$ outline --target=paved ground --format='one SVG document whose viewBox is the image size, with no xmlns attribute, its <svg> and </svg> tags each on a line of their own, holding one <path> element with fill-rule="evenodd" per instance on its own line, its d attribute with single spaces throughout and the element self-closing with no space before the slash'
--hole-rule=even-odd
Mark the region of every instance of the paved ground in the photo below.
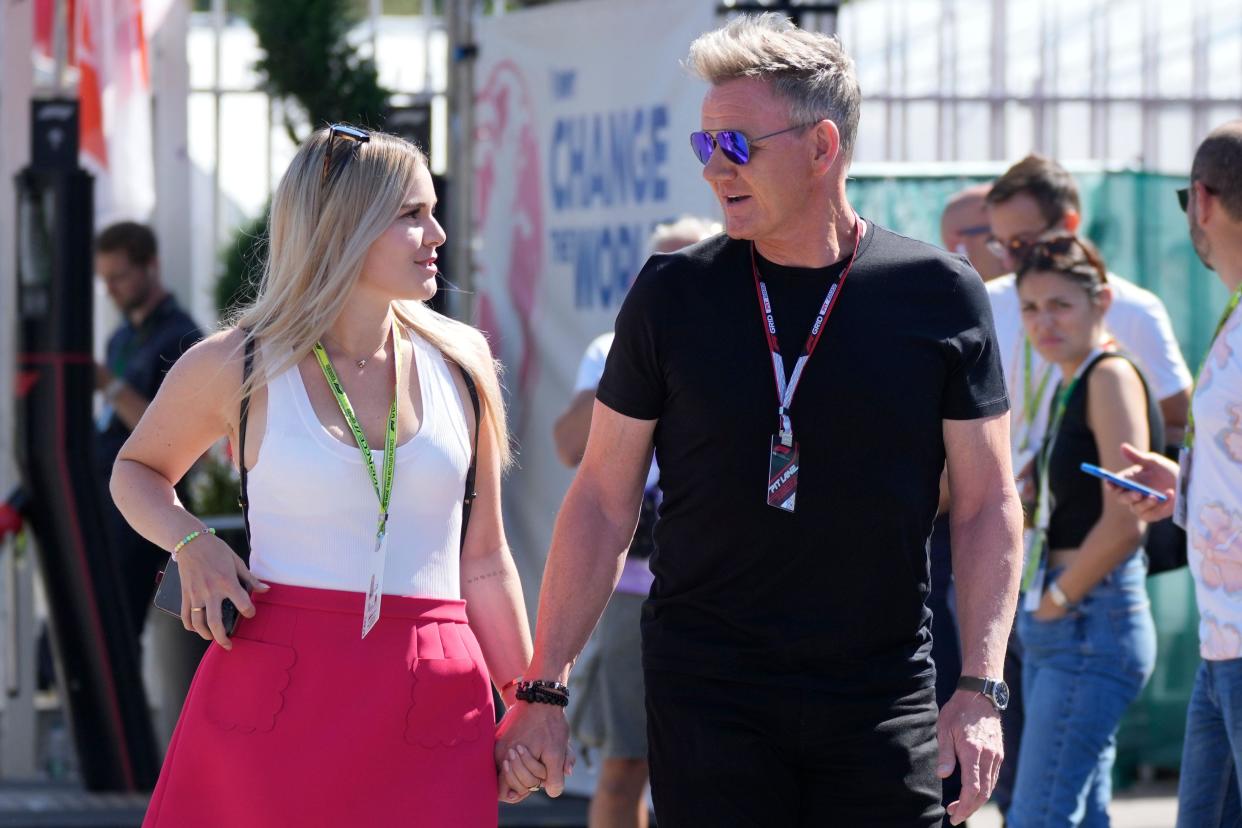
<svg viewBox="0 0 1242 828">
<path fill-rule="evenodd" d="M 1139 785 L 1116 795 L 1110 813 L 1113 828 L 1173 828 L 1176 820 L 1176 783 L 1161 782 Z M 968 822 L 969 828 L 1001 828 L 1002 822 L 998 811 L 993 806 L 985 806 L 984 810 Z"/>
</svg>

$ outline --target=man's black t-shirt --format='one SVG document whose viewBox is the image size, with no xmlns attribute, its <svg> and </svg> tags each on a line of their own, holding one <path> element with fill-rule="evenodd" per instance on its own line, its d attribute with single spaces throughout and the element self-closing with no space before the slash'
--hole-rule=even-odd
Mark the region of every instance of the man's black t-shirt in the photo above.
<svg viewBox="0 0 1242 828">
<path fill-rule="evenodd" d="M 770 440 L 778 425 L 775 382 L 751 271 L 750 243 L 718 236 L 675 254 L 653 256 L 638 277 L 617 318 L 616 335 L 597 394 L 601 402 L 626 417 L 658 421 L 654 437 L 664 499 L 655 532 L 654 585 L 643 614 L 644 662 L 647 668 L 748 681 L 861 689 L 931 681 L 926 542 L 937 509 L 939 476 L 944 463 L 943 419 L 976 419 L 1005 412 L 1008 405 L 986 292 L 979 277 L 962 258 L 869 224 L 854 265 L 799 386 L 790 412 L 801 464 L 794 515 L 765 504 Z M 831 282 L 844 268 L 844 262 L 820 270 L 783 267 L 758 260 L 770 295 L 788 377 Z"/>
<path fill-rule="evenodd" d="M 106 350 L 107 368 L 148 401 L 153 399 L 174 362 L 204 336 L 197 325 L 170 294 L 137 326 L 127 321 L 109 338 Z M 108 410 L 101 421 L 96 446 L 97 465 L 105 480 L 121 448 L 130 435 L 130 430 L 113 411 Z"/>
</svg>

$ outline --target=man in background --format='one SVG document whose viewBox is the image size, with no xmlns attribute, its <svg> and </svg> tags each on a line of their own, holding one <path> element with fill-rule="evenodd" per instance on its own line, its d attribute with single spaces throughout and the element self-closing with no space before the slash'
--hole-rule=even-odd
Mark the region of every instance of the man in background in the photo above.
<svg viewBox="0 0 1242 828">
<path fill-rule="evenodd" d="M 95 240 L 94 268 L 124 320 L 107 342 L 105 363 L 95 365 L 96 389 L 103 394 L 104 405 L 99 418 L 95 446 L 97 478 L 106 493 L 115 457 L 152 400 L 172 364 L 203 336 L 201 330 L 162 284 L 155 235 L 146 225 L 123 221 L 105 228 Z M 165 553 L 132 530 L 105 493 L 104 506 L 108 545 L 125 590 L 125 605 L 135 640 L 141 634 L 155 585 L 155 578 L 167 558 Z"/>
<path fill-rule="evenodd" d="M 1172 518 L 1184 526 L 1190 539 L 1189 560 L 1200 618 L 1200 663 L 1189 704 L 1178 794 L 1178 828 L 1242 825 L 1242 643 L 1242 479 L 1242 311 L 1237 308 L 1242 292 L 1242 120 L 1234 120 L 1214 129 L 1198 148 L 1192 163 L 1190 186 L 1178 192 L 1195 251 L 1208 269 L 1215 271 L 1232 296 L 1220 320 L 1194 386 L 1193 421 L 1179 465 L 1156 453 L 1123 445 L 1123 452 L 1136 463 L 1122 474 L 1167 495 L 1167 502 L 1128 492 L 1116 492 L 1145 522 Z"/>
<path fill-rule="evenodd" d="M 598 749 L 603 761 L 588 817 L 590 828 L 646 828 L 649 814 L 644 795 L 648 778 L 646 720 L 641 654 L 640 613 L 653 581 L 648 560 L 655 544 L 652 535 L 659 501 L 658 466 L 654 461 L 647 477 L 639 521 L 618 583 L 594 635 L 594 648 L 579 663 L 574 674 L 577 699 L 570 714 L 571 726 L 578 741 Z M 605 332 L 590 343 L 581 361 L 572 400 L 553 428 L 557 455 L 565 465 L 576 469 L 585 450 L 596 392 L 615 334 Z M 657 226 L 648 244 L 651 253 L 672 253 L 723 231 L 721 224 L 690 216 Z"/>
</svg>

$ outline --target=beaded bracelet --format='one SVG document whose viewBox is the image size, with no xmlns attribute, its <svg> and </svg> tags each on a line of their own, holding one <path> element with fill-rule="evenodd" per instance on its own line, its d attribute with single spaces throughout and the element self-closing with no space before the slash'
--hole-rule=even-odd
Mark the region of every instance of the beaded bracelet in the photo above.
<svg viewBox="0 0 1242 828">
<path fill-rule="evenodd" d="M 187 545 L 196 539 L 205 534 L 215 535 L 217 531 L 213 528 L 207 528 L 204 530 L 197 530 L 187 535 L 179 542 L 175 545 L 172 551 L 172 558 L 175 561 L 179 552 Z"/>
<path fill-rule="evenodd" d="M 519 682 L 516 697 L 519 700 L 534 703 L 541 703 L 564 707 L 568 704 L 568 688 L 561 682 L 537 680 L 532 682 L 524 681 Z"/>
</svg>

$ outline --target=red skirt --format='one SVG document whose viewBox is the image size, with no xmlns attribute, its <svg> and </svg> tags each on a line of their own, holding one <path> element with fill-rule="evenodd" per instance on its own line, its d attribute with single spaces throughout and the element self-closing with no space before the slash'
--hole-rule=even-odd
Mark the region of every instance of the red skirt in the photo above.
<svg viewBox="0 0 1242 828">
<path fill-rule="evenodd" d="M 254 595 L 256 617 L 239 622 L 230 652 L 213 645 L 202 660 L 186 700 L 144 822 L 144 828 L 243 828 L 247 826 L 497 826 L 497 780 L 494 759 L 494 711 L 487 672 L 479 646 L 466 620 L 465 601 L 384 596 L 381 618 L 364 641 L 360 637 L 364 596 L 359 593 L 273 585 L 268 593 Z"/>
</svg>

